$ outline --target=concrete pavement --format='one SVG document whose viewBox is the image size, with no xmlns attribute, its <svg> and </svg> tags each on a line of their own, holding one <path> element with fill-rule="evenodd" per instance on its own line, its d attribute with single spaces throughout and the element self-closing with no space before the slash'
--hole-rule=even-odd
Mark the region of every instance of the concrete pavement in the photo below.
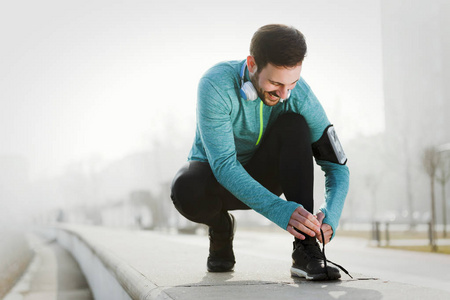
<svg viewBox="0 0 450 300">
<path fill-rule="evenodd" d="M 450 259 L 446 255 L 415 253 L 367 247 L 367 241 L 363 240 L 336 237 L 326 248 L 328 258 L 344 266 L 356 279 L 351 279 L 343 273 L 341 280 L 332 282 L 309 282 L 303 279 L 291 278 L 289 272 L 291 261 L 292 238 L 281 230 L 276 233 L 249 232 L 237 229 L 235 240 L 235 253 L 237 263 L 234 272 L 217 274 L 206 272 L 206 258 L 208 254 L 208 239 L 206 235 L 182 235 L 166 232 L 134 231 L 97 227 L 69 226 L 63 229 L 89 245 L 91 252 L 99 256 L 109 271 L 133 299 L 300 299 L 450 299 L 449 278 Z"/>
<path fill-rule="evenodd" d="M 34 257 L 27 269 L 13 289 L 5 296 L 4 300 L 57 300 L 61 299 L 68 300 L 92 300 L 93 298 L 88 285 L 78 265 L 68 251 L 64 249 L 54 241 L 48 241 L 30 233 L 28 237 L 31 248 L 35 251 Z"/>
</svg>

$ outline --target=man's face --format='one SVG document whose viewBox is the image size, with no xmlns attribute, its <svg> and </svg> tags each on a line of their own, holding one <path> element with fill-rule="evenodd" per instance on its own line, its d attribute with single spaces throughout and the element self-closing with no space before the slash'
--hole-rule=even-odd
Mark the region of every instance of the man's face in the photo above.
<svg viewBox="0 0 450 300">
<path fill-rule="evenodd" d="M 288 68 L 275 66 L 269 63 L 263 69 L 252 74 L 250 76 L 252 83 L 257 91 L 258 95 L 265 105 L 274 106 L 282 99 L 286 99 L 288 96 L 288 90 L 292 90 L 295 86 L 300 77 L 302 65 L 301 63 L 294 67 L 290 67 Z"/>
</svg>

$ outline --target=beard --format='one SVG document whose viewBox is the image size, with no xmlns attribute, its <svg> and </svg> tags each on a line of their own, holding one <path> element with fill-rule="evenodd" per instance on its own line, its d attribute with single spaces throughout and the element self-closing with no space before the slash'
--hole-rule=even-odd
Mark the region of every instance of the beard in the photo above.
<svg viewBox="0 0 450 300">
<path fill-rule="evenodd" d="M 280 101 L 280 97 L 277 95 L 275 91 L 271 91 L 269 92 L 264 90 L 258 85 L 259 79 L 259 74 L 257 71 L 251 79 L 251 81 L 257 92 L 259 98 L 262 100 L 264 104 L 268 106 L 272 106 L 276 105 Z"/>
</svg>

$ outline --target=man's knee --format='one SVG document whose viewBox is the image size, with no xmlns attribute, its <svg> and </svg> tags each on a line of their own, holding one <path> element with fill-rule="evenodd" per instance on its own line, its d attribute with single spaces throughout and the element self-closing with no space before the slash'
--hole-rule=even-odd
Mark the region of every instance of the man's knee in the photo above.
<svg viewBox="0 0 450 300">
<path fill-rule="evenodd" d="M 195 189 L 196 185 L 194 183 L 195 180 L 192 175 L 189 171 L 189 163 L 180 169 L 175 176 L 172 182 L 171 189 L 171 198 L 176 208 L 183 211 L 185 206 L 190 207 L 189 202 L 190 202 L 197 197 L 191 197 L 196 192 Z"/>
<path fill-rule="evenodd" d="M 290 127 L 308 127 L 307 123 L 305 119 L 302 115 L 295 113 L 287 113 L 282 115 L 278 118 L 277 123 L 280 123 L 280 126 L 289 128 Z"/>
<path fill-rule="evenodd" d="M 175 206 L 179 212 L 189 219 L 195 219 L 198 214 L 200 214 L 203 209 L 207 207 L 204 202 L 207 201 L 208 196 L 207 193 L 208 172 L 197 166 L 192 167 L 191 163 L 188 163 L 180 169 L 173 179 L 171 187 L 171 198 Z"/>
<path fill-rule="evenodd" d="M 280 133 L 285 136 L 294 136 L 297 138 L 301 138 L 303 137 L 306 141 L 310 142 L 310 132 L 309 127 L 305 119 L 302 115 L 294 113 L 288 113 L 279 117 L 276 122 L 275 125 Z"/>
</svg>

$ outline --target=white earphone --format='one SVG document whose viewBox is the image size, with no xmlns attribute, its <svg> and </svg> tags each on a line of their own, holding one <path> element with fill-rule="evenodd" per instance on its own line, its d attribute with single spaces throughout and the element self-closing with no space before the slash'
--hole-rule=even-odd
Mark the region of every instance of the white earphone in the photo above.
<svg viewBox="0 0 450 300">
<path fill-rule="evenodd" d="M 244 62 L 241 68 L 240 77 L 241 75 L 241 86 L 240 93 L 243 99 L 249 101 L 253 101 L 257 99 L 258 95 L 256 90 L 251 82 L 251 81 L 244 82 L 245 74 L 245 70 L 247 66 L 247 62 Z M 283 99 L 279 98 L 281 103 L 289 98 L 292 90 L 288 90 L 288 95 L 286 99 Z"/>
<path fill-rule="evenodd" d="M 251 81 L 244 82 L 245 74 L 245 70 L 247 66 L 246 62 L 243 63 L 241 70 L 241 86 L 240 93 L 242 97 L 244 100 L 253 101 L 257 99 L 258 95 L 256 90 L 251 82 Z"/>
</svg>

